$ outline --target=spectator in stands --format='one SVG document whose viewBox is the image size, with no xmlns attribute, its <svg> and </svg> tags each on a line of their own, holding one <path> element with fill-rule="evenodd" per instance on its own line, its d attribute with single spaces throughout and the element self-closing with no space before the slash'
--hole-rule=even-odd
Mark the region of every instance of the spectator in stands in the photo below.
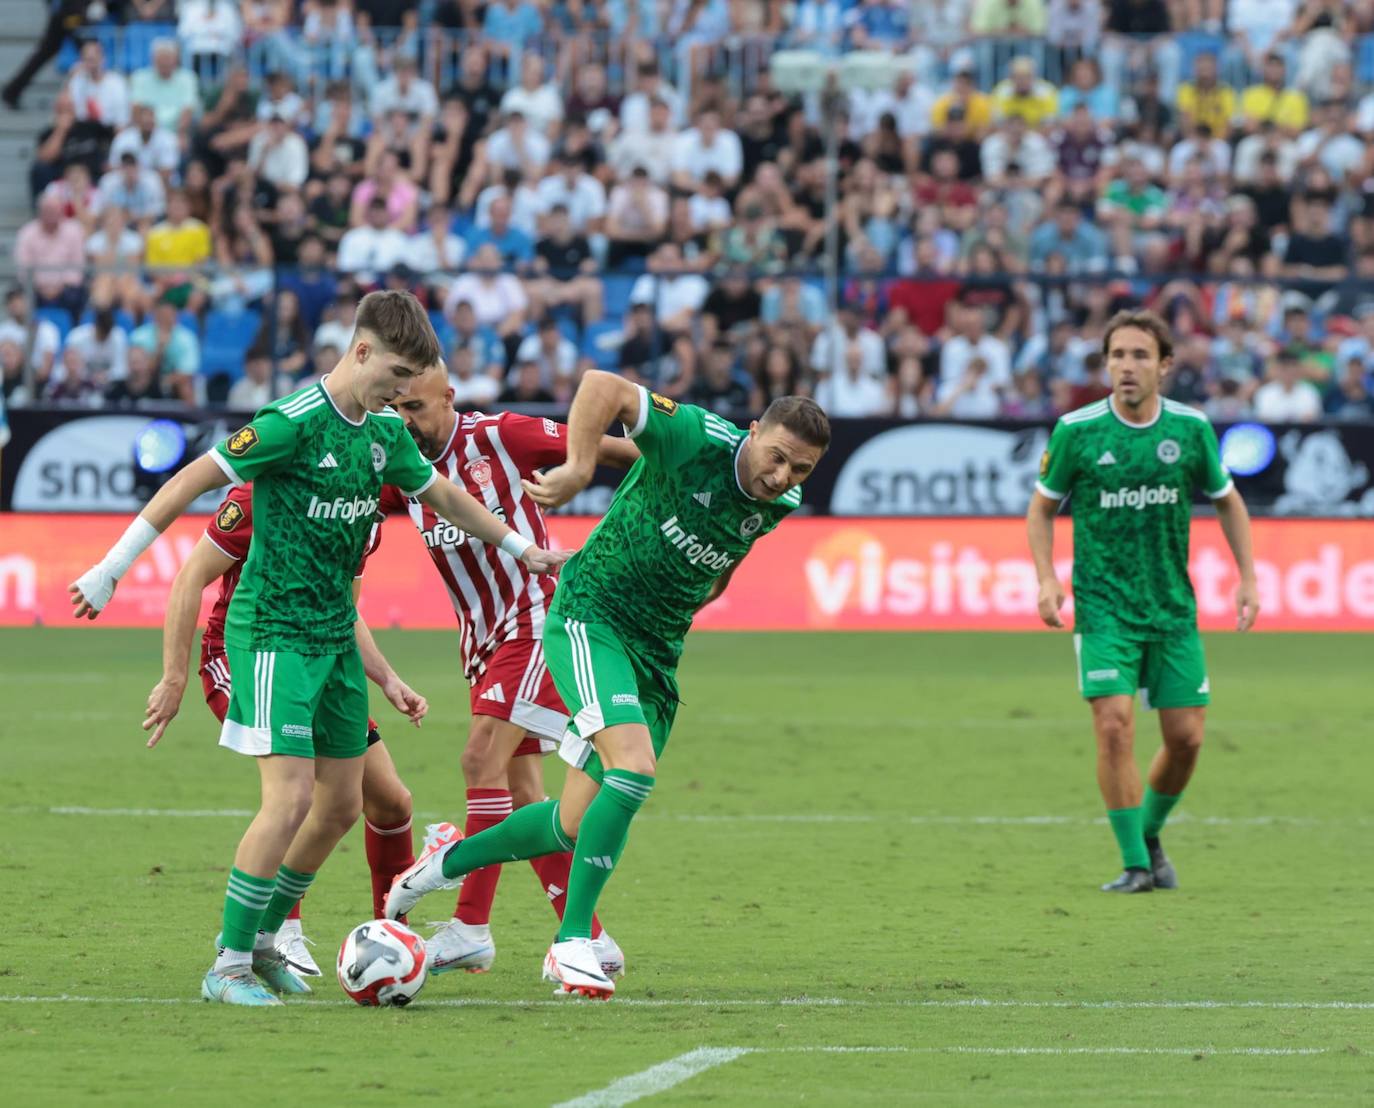
<svg viewBox="0 0 1374 1108">
<path fill-rule="evenodd" d="M 1264 59 L 1261 82 L 1246 89 L 1241 98 L 1242 127 L 1248 135 L 1256 132 L 1262 124 L 1269 123 L 1291 137 L 1295 137 L 1307 128 L 1309 107 L 1306 95 L 1300 90 L 1288 86 L 1286 64 L 1282 55 L 1270 52 Z"/>
<path fill-rule="evenodd" d="M 1309 296 L 1320 297 L 1330 290 L 1331 284 L 1347 276 L 1349 269 L 1349 243 L 1332 230 L 1330 204 L 1325 196 L 1318 194 L 1301 198 L 1294 205 L 1296 227 L 1288 240 L 1283 259 L 1283 276 L 1306 279 L 1301 289 Z"/>
<path fill-rule="evenodd" d="M 507 383 L 509 388 L 517 387 L 517 379 L 527 366 L 534 365 L 537 369 L 540 390 L 561 400 L 571 398 L 571 383 L 575 373 L 578 354 L 576 345 L 562 333 L 553 317 L 546 316 L 540 320 L 535 332 L 522 340 L 515 355 L 515 364 Z"/>
<path fill-rule="evenodd" d="M 969 363 L 975 358 L 980 358 L 985 363 L 984 376 L 979 378 L 979 390 L 989 387 L 999 389 L 1010 385 L 1012 377 L 1010 351 L 1006 341 L 985 331 L 986 317 L 981 307 L 963 305 L 956 302 L 949 311 L 955 333 L 941 347 L 939 357 L 939 379 L 940 397 L 944 399 L 944 390 L 966 379 Z"/>
<path fill-rule="evenodd" d="M 1215 136 L 1224 137 L 1229 135 L 1232 121 L 1237 111 L 1237 100 L 1234 89 L 1218 80 L 1218 57 L 1211 53 L 1201 53 L 1194 60 L 1193 80 L 1179 85 L 1176 104 L 1184 126 L 1190 127 L 1196 123 L 1205 123 Z"/>
<path fill-rule="evenodd" d="M 386 151 L 379 158 L 375 172 L 362 180 L 353 190 L 350 213 L 350 222 L 355 228 L 370 220 L 370 205 L 375 198 L 383 201 L 388 226 L 406 234 L 413 232 L 417 224 L 420 192 L 401 167 L 400 160 L 394 152 Z"/>
<path fill-rule="evenodd" d="M 1066 261 L 1068 272 L 1076 274 L 1101 271 L 1107 268 L 1107 243 L 1100 230 L 1089 222 L 1085 221 L 1078 206 L 1071 201 L 1063 200 L 1055 207 L 1052 218 L 1039 225 L 1032 234 L 1030 242 L 1030 263 L 1032 271 L 1045 271 L 1051 256 L 1059 255 Z"/>
<path fill-rule="evenodd" d="M 754 382 L 741 365 L 736 344 L 725 340 L 713 343 L 702 362 L 701 369 L 688 395 L 691 402 L 730 419 L 746 420 L 753 414 Z"/>
<path fill-rule="evenodd" d="M 448 345 L 451 356 L 455 358 L 461 353 L 469 353 L 476 373 L 493 379 L 499 388 L 504 379 L 507 360 L 507 353 L 501 338 L 493 328 L 479 323 L 473 305 L 470 301 L 459 299 L 445 313 L 445 319 L 453 331 Z"/>
<path fill-rule="evenodd" d="M 216 175 L 223 173 L 229 161 L 246 157 L 249 144 L 261 127 L 257 114 L 260 94 L 250 87 L 248 71 L 240 65 L 230 68 L 222 84 L 210 96 L 206 111 L 199 121 L 194 142 L 195 155 L 206 161 Z"/>
<path fill-rule="evenodd" d="M 141 231 L 145 231 L 165 212 L 165 188 L 158 173 L 140 167 L 137 156 L 129 151 L 121 155 L 118 166 L 105 174 L 100 180 L 99 189 L 101 206 L 122 209 Z"/>
<path fill-rule="evenodd" d="M 243 375 L 229 390 L 226 403 L 229 408 L 240 411 L 255 412 L 273 400 L 285 395 L 296 387 L 291 377 L 283 373 L 274 374 L 272 354 L 263 346 L 256 343 L 246 356 L 243 368 Z"/>
<path fill-rule="evenodd" d="M 877 332 L 861 325 L 859 313 L 855 304 L 844 302 L 839 305 L 836 317 L 815 338 L 810 351 L 810 369 L 816 374 L 844 375 L 849 364 L 851 352 L 857 351 L 862 372 L 882 382 L 887 376 L 887 356 L 882 338 Z"/>
<path fill-rule="evenodd" d="M 555 172 L 541 180 L 536 189 L 541 215 L 546 217 L 556 207 L 563 206 L 571 230 L 577 234 L 590 237 L 603 235 L 607 204 L 605 187 L 596 177 L 585 171 L 577 158 L 567 151 L 562 151 L 555 160 Z"/>
<path fill-rule="evenodd" d="M 286 119 L 274 113 L 269 119 L 265 128 L 257 133 L 250 142 L 247 158 L 249 166 L 258 177 L 278 190 L 297 189 L 305 184 L 310 170 L 309 153 L 304 139 L 290 127 Z"/>
<path fill-rule="evenodd" d="M 351 195 L 354 186 L 349 177 L 341 171 L 331 174 L 325 181 L 324 189 L 309 202 L 308 215 L 311 229 L 322 237 L 331 251 L 336 249 L 349 228 L 351 215 Z M 385 201 L 382 206 L 385 213 Z"/>
<path fill-rule="evenodd" d="M 149 104 L 153 108 L 157 125 L 174 133 L 183 149 L 187 148 L 193 123 L 200 110 L 200 88 L 195 73 L 180 66 L 179 48 L 172 39 L 159 39 L 152 45 L 152 66 L 134 72 L 130 84 L 130 97 L 135 104 Z"/>
<path fill-rule="evenodd" d="M 91 267 L 90 300 L 94 306 L 120 308 L 132 314 L 143 312 L 146 299 L 140 276 L 145 251 L 142 234 L 130 226 L 127 214 L 120 208 L 111 206 L 102 209 L 99 227 L 85 242 L 85 261 Z"/>
<path fill-rule="evenodd" d="M 1123 162 L 1121 176 L 1108 184 L 1097 205 L 1097 218 L 1110 231 L 1116 227 L 1129 230 L 1137 247 L 1143 243 L 1145 235 L 1157 232 L 1163 227 L 1168 201 L 1166 194 L 1150 180 L 1148 171 L 1140 159 L 1131 157 Z"/>
<path fill-rule="evenodd" d="M 127 334 L 116 324 L 112 310 L 102 309 L 96 312 L 93 321 L 76 326 L 68 335 L 63 345 L 61 358 L 49 381 L 49 398 L 77 403 L 102 397 L 110 384 L 127 376 Z"/>
<path fill-rule="evenodd" d="M 1361 359 L 1357 357 L 1341 363 L 1340 375 L 1337 384 L 1327 392 L 1324 405 L 1325 414 L 1332 419 L 1367 422 L 1374 418 L 1374 397 L 1371 393 L 1371 381 L 1369 373 Z"/>
<path fill-rule="evenodd" d="M 672 163 L 678 139 L 678 132 L 673 126 L 668 105 L 663 100 L 653 100 L 648 108 L 648 126 L 642 129 L 623 128 L 609 146 L 607 161 L 617 180 L 623 181 L 635 168 L 644 168 L 652 180 L 659 184 L 667 184 L 672 171 Z"/>
<path fill-rule="evenodd" d="M 1018 115 L 1032 127 L 1040 127 L 1058 115 L 1059 93 L 1055 86 L 1039 78 L 1035 61 L 1026 55 L 1013 58 L 1009 68 L 1009 76 L 997 84 L 992 91 L 994 109 L 999 119 Z"/>
<path fill-rule="evenodd" d="M 1190 136 L 1176 143 L 1170 151 L 1167 164 L 1168 183 L 1175 188 L 1180 186 L 1187 166 L 1194 160 L 1201 160 L 1205 168 L 1205 175 L 1210 179 L 1223 180 L 1230 176 L 1232 151 L 1230 145 L 1222 139 L 1213 137 L 1210 127 L 1205 122 L 1198 122 L 1193 125 Z M 1135 159 L 1143 163 L 1143 159 Z"/>
<path fill-rule="evenodd" d="M 115 381 L 105 390 L 105 402 L 112 407 L 136 406 L 145 402 L 156 402 L 174 398 L 175 394 L 165 390 L 166 384 L 159 371 L 155 352 L 142 346 L 131 345 L 128 352 L 128 374 L 123 378 Z"/>
<path fill-rule="evenodd" d="M 493 53 L 512 62 L 525 50 L 530 40 L 539 37 L 544 31 L 543 17 L 538 6 L 530 0 L 491 0 L 486 9 L 483 27 L 486 44 Z"/>
<path fill-rule="evenodd" d="M 722 126 L 719 113 L 708 109 L 696 117 L 695 126 L 681 133 L 674 149 L 671 179 L 674 187 L 685 193 L 690 193 L 699 188 L 705 172 L 714 171 L 719 174 L 727 191 L 733 190 L 739 179 L 743 166 L 743 154 L 739 136 Z"/>
<path fill-rule="evenodd" d="M 380 82 L 371 92 L 369 110 L 374 126 L 393 111 L 401 111 L 424 131 L 428 132 L 439 112 L 438 96 L 433 85 L 419 76 L 416 59 L 406 53 L 396 58 L 394 73 Z"/>
<path fill-rule="evenodd" d="M 349 230 L 340 240 L 336 265 L 342 273 L 356 275 L 364 284 L 373 285 L 379 282 L 382 274 L 407 258 L 410 252 L 410 238 L 404 231 L 390 224 L 387 201 L 378 195 L 366 203 L 366 222 Z"/>
<path fill-rule="evenodd" d="M 713 254 L 724 265 L 745 267 L 767 273 L 779 273 L 786 264 L 786 243 L 773 221 L 768 218 L 761 204 L 754 199 L 739 204 L 734 224 L 716 236 Z M 885 259 L 896 245 L 895 209 L 878 206 L 869 211 L 863 224 L 864 236 L 860 245 L 871 247 L 876 243 L 881 244 L 880 258 Z M 879 190 L 880 204 L 892 195 Z"/>
<path fill-rule="evenodd" d="M 680 247 L 674 243 L 663 243 L 648 257 L 648 273 L 637 278 L 630 292 L 630 303 L 650 303 L 654 305 L 656 323 L 673 337 L 690 332 L 709 292 L 709 285 L 698 273 L 686 272 Z"/>
<path fill-rule="evenodd" d="M 701 312 L 701 327 L 704 345 L 727 340 L 743 346 L 759 328 L 762 309 L 762 298 L 749 279 L 749 271 L 742 267 L 728 270 L 703 301 Z"/>
<path fill-rule="evenodd" d="M 427 277 L 440 273 L 452 273 L 459 269 L 467 255 L 467 243 L 451 230 L 452 212 L 444 204 L 436 203 L 431 205 L 426 217 L 426 227 L 410 237 L 410 247 L 407 260 L 410 267 L 418 273 Z"/>
<path fill-rule="evenodd" d="M 126 125 L 130 117 L 128 85 L 125 76 L 106 68 L 104 49 L 98 40 L 92 39 L 82 44 L 79 63 L 73 70 L 67 84 L 67 90 L 72 99 L 77 120 L 92 121 L 117 129 Z"/>
<path fill-rule="evenodd" d="M 586 236 L 574 232 L 567 207 L 557 203 L 549 212 L 545 220 L 546 234 L 538 243 L 531 269 L 534 277 L 526 282 L 526 289 L 531 299 L 531 313 L 536 315 L 565 308 L 574 309 L 583 324 L 599 321 L 603 311 L 603 292 L 591 246 Z"/>
<path fill-rule="evenodd" d="M 465 301 L 471 305 L 477 325 L 491 329 L 504 343 L 513 348 L 517 343 L 526 323 L 529 301 L 520 279 L 504 271 L 500 251 L 493 242 L 487 242 L 474 250 L 469 263 L 469 270 L 457 278 L 450 287 L 445 300 L 445 314 L 452 316 L 457 305 Z"/>
<path fill-rule="evenodd" d="M 484 152 L 493 184 L 505 170 L 517 170 L 525 177 L 536 179 L 541 178 L 552 153 L 552 146 L 544 135 L 532 127 L 521 113 L 515 112 L 505 116 L 504 125 L 489 136 L 485 143 Z"/>
<path fill-rule="evenodd" d="M 154 285 L 154 295 L 168 295 L 181 307 L 198 307 L 193 300 L 194 272 L 211 259 L 211 240 L 208 226 L 191 216 L 188 198 L 182 190 L 175 189 L 168 195 L 166 219 L 154 225 L 147 233 L 145 262 L 151 272 Z"/>
<path fill-rule="evenodd" d="M 546 80 L 545 63 L 538 54 L 529 54 L 522 57 L 520 64 L 520 81 L 503 94 L 500 104 L 501 111 L 508 116 L 513 113 L 522 114 L 532 129 L 544 135 L 552 141 L 556 140 L 565 112 L 562 95 L 554 81 Z"/>
<path fill-rule="evenodd" d="M 1005 187 L 1009 166 L 1017 166 L 1022 179 L 1031 187 L 1038 187 L 1051 177 L 1055 168 L 1055 152 L 1042 134 L 1030 128 L 1023 115 L 1011 115 L 984 139 L 980 146 L 980 160 L 982 175 L 987 186 L 995 188 Z"/>
<path fill-rule="evenodd" d="M 221 79 L 230 59 L 243 43 L 244 29 L 238 5 L 231 0 L 177 0 L 177 35 L 195 73 L 209 85 Z"/>
<path fill-rule="evenodd" d="M 686 119 L 686 101 L 676 88 L 663 78 L 656 62 L 651 60 L 640 65 L 636 73 L 636 88 L 622 100 L 620 112 L 621 129 L 627 132 L 641 131 L 650 129 L 651 104 L 655 100 L 661 101 L 668 109 L 672 126 L 676 131 L 682 128 Z"/>
<path fill-rule="evenodd" d="M 274 308 L 271 314 L 263 318 L 251 349 L 268 358 L 277 371 L 291 379 L 303 374 L 309 366 L 308 352 L 311 338 L 301 314 L 299 299 L 293 290 L 281 287 L 276 294 Z"/>
<path fill-rule="evenodd" d="M 124 154 L 133 153 L 142 169 L 157 172 L 166 185 L 180 164 L 181 152 L 176 137 L 172 132 L 158 126 L 152 105 L 137 102 L 133 108 L 132 123 L 117 133 L 109 149 L 109 165 L 119 165 Z"/>
<path fill-rule="evenodd" d="M 73 162 L 67 166 L 61 179 L 47 186 L 42 195 L 55 197 L 61 203 L 61 214 L 64 219 L 75 219 L 80 223 L 84 231 L 88 233 L 93 230 L 101 208 L 100 197 L 93 183 L 88 169 L 83 163 Z"/>
<path fill-rule="evenodd" d="M 24 348 L 11 339 L 0 339 L 0 448 L 9 443 L 9 427 L 5 415 L 5 406 L 17 407 L 30 404 L 30 391 L 25 381 Z"/>
<path fill-rule="evenodd" d="M 1100 64 L 1093 57 L 1082 57 L 1073 62 L 1068 85 L 1060 92 L 1058 108 L 1060 116 L 1067 116 L 1080 104 L 1086 105 L 1094 121 L 1099 124 L 1112 124 L 1121 118 L 1122 110 L 1118 90 L 1112 82 L 1104 81 Z"/>
<path fill-rule="evenodd" d="M 450 386 L 454 389 L 454 404 L 461 411 L 479 410 L 497 400 L 502 390 L 502 382 L 499 376 L 479 371 L 473 351 L 469 348 L 459 348 L 451 353 L 449 363 Z"/>
<path fill-rule="evenodd" d="M 13 75 L 0 92 L 0 99 L 12 110 L 18 110 L 24 90 L 50 60 L 58 54 L 65 41 L 86 23 L 91 11 L 90 5 L 84 0 L 57 0 L 49 5 L 50 13 L 42 35 L 20 69 Z"/>
<path fill-rule="evenodd" d="M 630 172 L 628 179 L 615 186 L 610 195 L 606 224 L 606 232 L 609 244 L 607 265 L 612 269 L 619 269 L 628 259 L 646 259 L 667 234 L 670 210 L 668 194 L 651 180 L 647 169 L 639 165 Z"/>
<path fill-rule="evenodd" d="M 200 344 L 196 333 L 179 320 L 177 305 L 165 295 L 154 306 L 151 319 L 134 330 L 129 337 L 129 346 L 149 352 L 156 367 L 163 392 L 189 405 L 197 401 L 197 382 L 200 366 Z M 132 376 L 133 364 L 131 356 L 130 371 Z"/>
<path fill-rule="evenodd" d="M 1360 167 L 1365 160 L 1366 148 L 1363 141 L 1350 132 L 1350 120 L 1341 101 L 1330 101 L 1317 105 L 1313 115 L 1314 125 L 1297 139 L 1297 154 L 1302 163 L 1318 162 L 1338 183 L 1344 184 L 1347 176 Z"/>
<path fill-rule="evenodd" d="M 63 203 L 58 197 L 46 194 L 39 199 L 37 217 L 20 227 L 14 246 L 14 262 L 21 278 L 31 283 L 38 304 L 65 308 L 75 316 L 79 313 L 85 298 L 83 270 L 85 231 L 80 221 L 64 216 Z"/>
<path fill-rule="evenodd" d="M 833 417 L 846 418 L 871 418 L 889 414 L 892 408 L 892 401 L 886 376 L 878 377 L 865 370 L 863 349 L 857 344 L 848 344 L 843 347 L 843 361 L 839 368 L 812 364 L 817 374 L 814 399 Z"/>
<path fill-rule="evenodd" d="M 1046 11 L 1046 23 L 1045 36 L 1049 45 L 1059 50 L 1064 58 L 1075 58 L 1092 54 L 1098 45 L 1104 21 L 1101 0 L 1049 0 Z"/>
<path fill-rule="evenodd" d="M 19 357 L 17 365 L 6 367 L 6 399 L 11 408 L 35 401 L 45 393 L 61 346 L 60 332 L 52 320 L 31 318 L 28 297 L 22 288 L 14 287 L 5 296 L 6 319 L 0 325 L 0 348 L 11 346 L 17 349 Z M 23 354 L 26 349 L 29 353 L 29 368 L 32 374 L 32 389 L 19 393 L 15 391 L 24 381 Z"/>
<path fill-rule="evenodd" d="M 488 226 L 473 229 L 468 238 L 469 251 L 475 253 L 488 245 L 494 246 L 504 267 L 525 271 L 534 261 L 534 242 L 532 237 L 512 224 L 512 202 L 507 196 L 496 196 L 490 204 Z"/>
<path fill-rule="evenodd" d="M 554 393 L 544 386 L 542 371 L 537 363 L 530 361 L 521 362 L 517 361 L 512 369 L 500 399 L 505 404 L 552 404 L 558 402 Z"/>
<path fill-rule="evenodd" d="M 274 115 L 280 115 L 295 127 L 306 121 L 306 104 L 301 94 L 296 91 L 290 74 L 284 70 L 276 70 L 267 75 L 262 93 L 257 99 L 255 107 L 256 119 L 265 123 Z"/>
<path fill-rule="evenodd" d="M 1276 360 L 1272 377 L 1255 392 L 1253 403 L 1255 418 L 1267 422 L 1311 422 L 1321 418 L 1323 407 L 1321 393 L 1310 381 L 1305 380 L 1299 354 L 1290 347 L 1280 351 Z"/>
<path fill-rule="evenodd" d="M 29 176 L 31 194 L 35 199 L 49 183 L 60 178 L 68 164 L 78 160 L 87 167 L 94 179 L 104 172 L 107 152 L 114 133 L 107 124 L 90 120 L 78 121 L 71 95 L 64 89 L 58 93 L 54 101 L 54 118 L 52 124 L 39 133 Z"/>
<path fill-rule="evenodd" d="M 332 305 L 326 311 L 312 338 L 312 352 L 317 355 L 323 350 L 330 349 L 339 352 L 350 348 L 354 330 L 358 298 L 355 290 L 341 286 L 339 294 Z"/>
<path fill-rule="evenodd" d="M 984 134 L 993 121 L 993 105 L 991 99 L 977 89 L 974 76 L 974 64 L 971 55 L 951 62 L 952 80 L 950 90 L 937 98 L 932 110 L 931 120 L 934 127 L 941 128 L 945 126 L 952 108 L 957 107 L 962 110 L 964 119 L 971 134 L 978 137 Z"/>
</svg>

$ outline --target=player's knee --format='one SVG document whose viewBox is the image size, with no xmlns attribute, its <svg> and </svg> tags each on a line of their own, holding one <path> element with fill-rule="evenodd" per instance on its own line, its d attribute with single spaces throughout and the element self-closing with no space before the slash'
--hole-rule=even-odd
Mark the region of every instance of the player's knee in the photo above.
<svg viewBox="0 0 1374 1108">
<path fill-rule="evenodd" d="M 309 782 L 303 782 L 301 785 L 282 790 L 274 796 L 271 803 L 264 806 L 280 824 L 293 830 L 298 829 L 305 820 L 312 807 L 313 799 L 313 791 Z"/>
<path fill-rule="evenodd" d="M 652 778 L 656 776 L 656 759 L 651 749 L 645 750 L 633 750 L 625 752 L 615 767 L 624 771 Z"/>
<path fill-rule="evenodd" d="M 390 787 L 376 795 L 363 795 L 363 813 L 368 822 L 375 827 L 395 827 L 404 823 L 412 817 L 413 811 L 412 793 L 397 780 Z"/>
<path fill-rule="evenodd" d="M 1134 731 L 1133 721 L 1126 712 L 1103 712 L 1098 715 L 1096 728 L 1098 744 L 1104 753 L 1119 754 L 1130 754 L 1133 749 Z"/>
<path fill-rule="evenodd" d="M 1164 735 L 1164 742 L 1173 753 L 1196 757 L 1203 744 L 1203 731 L 1201 727 L 1194 727 L 1178 730 Z"/>
<path fill-rule="evenodd" d="M 503 786 L 506 767 L 498 749 L 494 728 L 477 721 L 473 727 L 460 758 L 460 764 L 467 788 L 497 788 Z"/>
</svg>

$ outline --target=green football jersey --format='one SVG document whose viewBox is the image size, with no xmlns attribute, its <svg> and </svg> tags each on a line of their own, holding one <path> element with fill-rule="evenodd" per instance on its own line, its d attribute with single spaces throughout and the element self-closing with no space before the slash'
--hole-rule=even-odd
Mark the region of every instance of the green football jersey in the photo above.
<svg viewBox="0 0 1374 1108">
<path fill-rule="evenodd" d="M 353 648 L 355 613 L 351 585 L 376 516 L 381 486 L 394 483 L 410 497 L 427 489 L 437 477 L 394 412 L 368 413 L 357 424 L 345 418 L 321 383 L 300 390 L 261 409 L 253 420 L 216 446 L 211 454 L 236 486 L 252 481 L 254 537 L 226 616 L 225 641 L 240 649 L 318 655 L 343 653 Z"/>
<path fill-rule="evenodd" d="M 1234 486 L 1221 460 L 1216 435 L 1207 417 L 1196 409 L 1162 398 L 1156 420 L 1144 426 L 1120 420 L 1109 398 L 1064 415 L 1056 424 L 1042 462 L 1038 491 L 1056 501 L 1070 495 L 1074 530 L 1073 582 L 1076 632 L 1112 631 L 1142 638 L 1157 638 L 1196 627 L 1196 604 L 1188 569 L 1191 514 L 1195 489 L 1215 499 L 1227 494 Z"/>
<path fill-rule="evenodd" d="M 742 490 L 735 467 L 747 433 L 711 412 L 654 394 L 640 387 L 640 412 L 635 426 L 625 429 L 643 454 L 623 480 L 606 514 L 583 546 L 562 569 L 551 610 L 567 619 L 608 624 L 644 661 L 665 671 L 674 669 L 694 615 L 708 597 L 715 580 L 738 564 L 759 537 L 769 532 L 800 504 L 800 486 L 772 502 L 757 500 Z"/>
</svg>

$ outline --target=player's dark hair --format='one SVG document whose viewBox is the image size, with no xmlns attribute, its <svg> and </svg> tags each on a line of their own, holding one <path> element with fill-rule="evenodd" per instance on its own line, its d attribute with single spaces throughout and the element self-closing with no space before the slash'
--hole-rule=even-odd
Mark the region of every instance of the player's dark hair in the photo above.
<svg viewBox="0 0 1374 1108">
<path fill-rule="evenodd" d="M 1108 354 L 1112 335 L 1116 330 L 1129 327 L 1144 331 L 1155 338 L 1161 360 L 1173 358 L 1174 344 L 1171 331 L 1167 323 L 1157 314 L 1151 311 L 1138 311 L 1124 310 L 1116 313 L 1108 322 L 1102 343 L 1102 353 L 1105 358 Z"/>
<path fill-rule="evenodd" d="M 780 426 L 807 444 L 824 449 L 828 448 L 831 438 L 830 421 L 822 409 L 813 399 L 796 396 L 785 396 L 774 400 L 765 411 L 759 422 L 761 427 Z"/>
<path fill-rule="evenodd" d="M 389 351 L 403 358 L 417 368 L 424 368 L 437 363 L 442 355 L 441 347 L 425 309 L 412 293 L 402 290 L 388 290 L 369 293 L 359 303 L 355 323 L 355 340 L 357 330 L 368 330 Z"/>
</svg>

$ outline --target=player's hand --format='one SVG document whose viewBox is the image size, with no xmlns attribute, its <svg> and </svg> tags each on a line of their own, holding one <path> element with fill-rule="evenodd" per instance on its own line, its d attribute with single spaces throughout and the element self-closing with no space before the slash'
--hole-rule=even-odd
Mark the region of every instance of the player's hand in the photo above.
<svg viewBox="0 0 1374 1108">
<path fill-rule="evenodd" d="M 382 687 L 383 693 L 396 710 L 406 716 L 414 726 L 419 727 L 428 710 L 427 699 L 417 693 L 397 676 L 393 675 Z"/>
<path fill-rule="evenodd" d="M 1062 585 L 1057 578 L 1040 582 L 1037 606 L 1040 617 L 1047 626 L 1061 629 L 1065 626 L 1059 613 L 1065 601 L 1065 593 Z"/>
<path fill-rule="evenodd" d="M 522 488 L 540 507 L 550 509 L 560 507 L 569 501 L 589 484 L 595 470 L 576 469 L 568 462 L 544 472 L 534 472 L 531 479 L 522 480 Z"/>
<path fill-rule="evenodd" d="M 146 744 L 149 749 L 158 743 L 170 723 L 177 713 L 185 688 L 184 683 L 165 678 L 154 687 L 148 698 L 142 729 L 154 731 Z"/>
<path fill-rule="evenodd" d="M 74 618 L 87 618 L 93 621 L 113 597 L 117 581 L 110 573 L 99 566 L 94 566 L 79 577 L 69 587 L 70 600 L 75 607 Z"/>
<path fill-rule="evenodd" d="M 573 551 L 552 551 L 532 545 L 521 555 L 521 560 L 531 572 L 536 575 L 546 574 L 554 571 L 571 557 Z"/>
<path fill-rule="evenodd" d="M 1236 592 L 1237 630 L 1243 632 L 1252 628 L 1257 618 L 1260 608 L 1258 589 L 1256 582 L 1252 581 L 1242 581 Z"/>
</svg>

